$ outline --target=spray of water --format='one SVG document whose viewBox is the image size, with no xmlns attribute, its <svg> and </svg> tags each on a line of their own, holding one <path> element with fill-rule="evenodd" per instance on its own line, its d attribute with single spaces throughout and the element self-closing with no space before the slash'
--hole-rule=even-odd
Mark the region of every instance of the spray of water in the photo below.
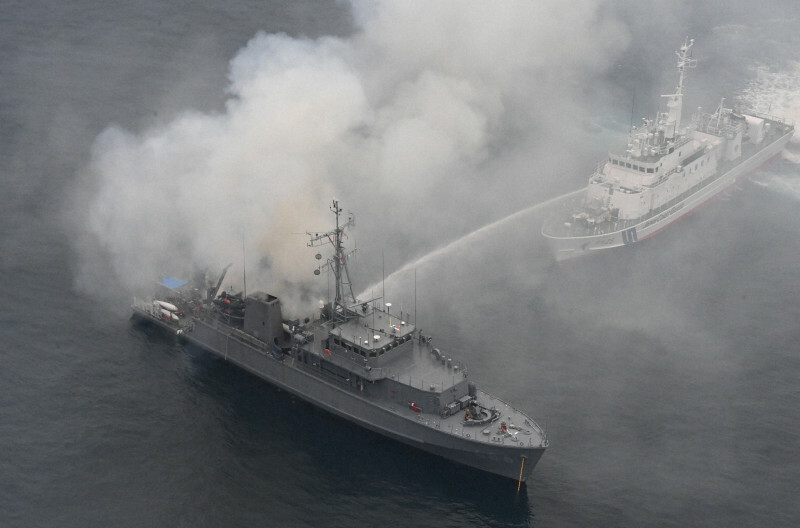
<svg viewBox="0 0 800 528">
<path fill-rule="evenodd" d="M 549 206 L 562 200 L 579 194 L 586 189 L 581 188 L 547 200 L 521 210 L 479 228 L 402 266 L 385 278 L 383 286 L 388 282 L 390 287 L 401 276 L 411 270 L 431 263 L 439 258 L 443 258 L 469 244 L 474 244 L 487 237 L 512 222 L 523 218 L 534 213 L 544 211 Z M 360 294 L 362 298 L 379 288 L 382 284 L 374 283 Z M 538 224 L 534 222 L 535 230 L 538 234 Z"/>
<path fill-rule="evenodd" d="M 756 76 L 740 94 L 739 100 L 751 108 L 770 114 L 783 117 L 796 125 L 800 122 L 800 62 L 792 61 L 785 68 L 778 71 L 773 71 L 765 67 L 759 68 Z M 777 192 L 800 200 L 800 187 L 796 178 L 784 173 L 766 172 L 762 178 L 762 184 Z M 800 137 L 796 133 L 782 153 L 782 159 L 794 165 L 800 165 L 800 152 L 798 148 L 800 144 Z"/>
<path fill-rule="evenodd" d="M 769 114 L 784 118 L 788 121 L 796 124 L 800 123 L 800 80 L 800 62 L 792 61 L 784 68 L 777 72 L 765 67 L 758 68 L 756 77 L 739 93 L 738 99 L 748 107 Z M 788 151 L 784 155 L 786 159 L 796 163 L 800 162 L 800 157 Z M 793 145 L 800 145 L 800 136 L 796 135 L 790 140 Z"/>
</svg>

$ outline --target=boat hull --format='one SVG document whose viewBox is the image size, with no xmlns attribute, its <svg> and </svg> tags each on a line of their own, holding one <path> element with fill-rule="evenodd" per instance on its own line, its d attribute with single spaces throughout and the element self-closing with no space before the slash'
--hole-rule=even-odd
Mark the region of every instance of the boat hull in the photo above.
<svg viewBox="0 0 800 528">
<path fill-rule="evenodd" d="M 524 440 L 490 443 L 479 437 L 482 427 L 463 427 L 459 418 L 454 416 L 447 419 L 432 415 L 416 414 L 402 404 L 385 402 L 355 390 L 350 386 L 321 379 L 304 364 L 290 356 L 280 357 L 266 350 L 255 341 L 245 342 L 229 327 L 197 319 L 192 330 L 183 333 L 180 337 L 232 363 L 277 387 L 341 418 L 410 446 L 464 465 L 511 479 L 526 481 L 547 446 L 546 441 L 535 445 L 530 439 L 526 445 Z"/>
<path fill-rule="evenodd" d="M 736 183 L 752 175 L 779 155 L 791 137 L 793 132 L 789 132 L 728 170 L 709 184 L 658 214 L 633 225 L 628 225 L 623 229 L 597 234 L 582 236 L 559 236 L 551 234 L 544 228 L 541 233 L 549 243 L 557 261 L 564 261 L 586 256 L 601 250 L 630 245 L 653 236 L 667 227 L 695 210 Z"/>
</svg>

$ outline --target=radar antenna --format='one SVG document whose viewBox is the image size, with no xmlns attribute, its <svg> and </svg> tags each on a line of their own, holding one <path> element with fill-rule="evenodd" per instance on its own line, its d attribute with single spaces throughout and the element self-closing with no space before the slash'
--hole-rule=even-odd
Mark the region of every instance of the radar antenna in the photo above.
<svg viewBox="0 0 800 528">
<path fill-rule="evenodd" d="M 680 126 L 682 109 L 682 100 L 686 69 L 695 67 L 697 63 L 696 59 L 692 58 L 690 52 L 694 40 L 687 37 L 680 50 L 675 52 L 678 58 L 677 67 L 679 74 L 678 82 L 675 93 L 661 96 L 669 99 L 666 104 L 669 110 L 663 123 L 665 132 L 665 137 L 669 139 L 673 138 Z"/>
<path fill-rule="evenodd" d="M 334 248 L 334 254 L 332 258 L 328 258 L 325 264 L 314 270 L 315 275 L 319 275 L 322 269 L 326 268 L 332 270 L 335 278 L 335 297 L 332 313 L 340 314 L 346 317 L 347 306 L 344 298 L 345 290 L 349 290 L 349 297 L 354 305 L 357 301 L 354 295 L 346 260 L 356 251 L 345 253 L 343 239 L 346 235 L 344 230 L 355 225 L 353 213 L 347 213 L 347 220 L 341 224 L 340 216 L 342 212 L 338 200 L 334 199 L 330 208 L 336 218 L 336 226 L 334 230 L 324 233 L 306 233 L 310 236 L 309 247 L 318 247 L 330 243 Z M 321 254 L 316 254 L 317 259 L 322 259 Z"/>
</svg>

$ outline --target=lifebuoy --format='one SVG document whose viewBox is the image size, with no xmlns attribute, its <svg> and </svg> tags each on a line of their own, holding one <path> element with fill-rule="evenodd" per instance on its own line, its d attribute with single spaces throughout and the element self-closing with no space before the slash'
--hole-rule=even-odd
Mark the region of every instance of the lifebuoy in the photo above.
<svg viewBox="0 0 800 528">
<path fill-rule="evenodd" d="M 323 351 L 326 357 L 331 357 L 331 353 L 330 349 L 326 348 Z"/>
</svg>

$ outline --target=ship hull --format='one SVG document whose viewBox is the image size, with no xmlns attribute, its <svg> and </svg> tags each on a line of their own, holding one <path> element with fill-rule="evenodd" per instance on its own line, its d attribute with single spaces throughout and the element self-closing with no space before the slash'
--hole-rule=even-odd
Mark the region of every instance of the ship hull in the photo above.
<svg viewBox="0 0 800 528">
<path fill-rule="evenodd" d="M 353 390 L 350 386 L 321 379 L 304 364 L 290 356 L 278 357 L 254 341 L 247 342 L 240 340 L 235 331 L 216 323 L 196 320 L 193 329 L 184 333 L 180 337 L 232 363 L 277 387 L 290 393 L 320 408 L 360 426 L 421 450 L 467 466 L 515 480 L 527 480 L 547 445 L 522 445 L 525 441 L 492 444 L 478 439 L 482 428 L 459 427 L 452 416 L 448 423 L 437 416 L 414 414 L 405 405 L 387 403 Z"/>
<path fill-rule="evenodd" d="M 736 183 L 750 176 L 776 158 L 792 136 L 791 131 L 758 151 L 748 158 L 729 169 L 711 183 L 660 213 L 633 225 L 627 225 L 624 229 L 586 236 L 558 236 L 548 233 L 543 229 L 542 234 L 550 245 L 558 262 L 583 257 L 602 250 L 631 245 L 651 237 L 697 209 Z"/>
</svg>

